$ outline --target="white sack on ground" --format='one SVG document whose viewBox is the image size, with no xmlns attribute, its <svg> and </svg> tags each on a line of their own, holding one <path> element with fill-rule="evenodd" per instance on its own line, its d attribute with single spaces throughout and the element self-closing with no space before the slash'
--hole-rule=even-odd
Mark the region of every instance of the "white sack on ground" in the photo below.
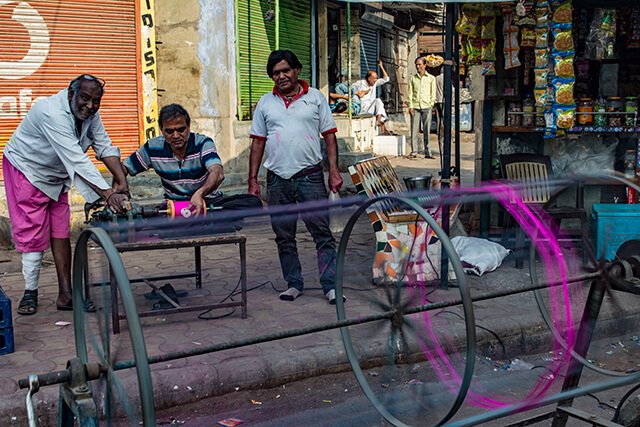
<svg viewBox="0 0 640 427">
<path fill-rule="evenodd" d="M 486 239 L 472 237 L 458 236 L 452 238 L 451 241 L 462 263 L 466 273 L 473 273 L 479 276 L 486 272 L 493 271 L 499 267 L 505 257 L 509 254 L 509 250 L 499 244 Z"/>
</svg>

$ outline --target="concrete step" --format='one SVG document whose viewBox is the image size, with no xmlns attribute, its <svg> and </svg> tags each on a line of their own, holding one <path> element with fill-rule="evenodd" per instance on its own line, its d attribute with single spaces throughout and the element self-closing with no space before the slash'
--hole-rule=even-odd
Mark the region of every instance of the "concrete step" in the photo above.
<svg viewBox="0 0 640 427">
<path fill-rule="evenodd" d="M 356 142 L 354 137 L 344 136 L 346 137 L 341 137 L 337 138 L 338 149 L 339 153 L 342 153 L 355 151 L 354 146 L 355 148 L 355 142 Z"/>
<path fill-rule="evenodd" d="M 362 160 L 365 160 L 374 157 L 373 152 L 346 152 L 339 154 L 339 168 L 340 172 L 348 172 L 348 166 L 354 165 L 356 163 Z"/>
<path fill-rule="evenodd" d="M 407 146 L 407 138 L 403 135 L 378 135 L 373 138 L 373 152 L 377 155 L 402 156 L 408 154 L 407 150 L 411 151 Z"/>
</svg>

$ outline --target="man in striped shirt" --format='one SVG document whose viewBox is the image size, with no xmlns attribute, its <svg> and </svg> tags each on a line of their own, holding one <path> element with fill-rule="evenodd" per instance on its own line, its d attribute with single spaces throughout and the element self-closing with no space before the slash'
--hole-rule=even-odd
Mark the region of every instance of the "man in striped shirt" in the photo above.
<svg viewBox="0 0 640 427">
<path fill-rule="evenodd" d="M 172 200 L 190 200 L 189 209 L 196 215 L 205 211 L 205 198 L 219 208 L 230 209 L 245 209 L 262 206 L 261 200 L 256 196 L 245 194 L 226 197 L 217 189 L 224 179 L 223 167 L 213 139 L 208 136 L 190 132 L 190 116 L 184 108 L 177 104 L 171 104 L 162 108 L 159 115 L 159 123 L 162 136 L 151 139 L 123 162 L 126 173 L 132 176 L 152 168 L 160 176 L 165 198 Z"/>
</svg>

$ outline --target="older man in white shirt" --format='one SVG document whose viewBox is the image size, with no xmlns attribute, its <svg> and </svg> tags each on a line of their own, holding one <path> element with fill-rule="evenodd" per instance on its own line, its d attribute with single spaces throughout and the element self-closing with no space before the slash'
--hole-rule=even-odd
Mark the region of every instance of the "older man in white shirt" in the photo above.
<svg viewBox="0 0 640 427">
<path fill-rule="evenodd" d="M 365 78 L 354 83 L 352 87 L 360 98 L 361 102 L 361 114 L 374 114 L 376 118 L 380 133 L 385 134 L 386 130 L 384 124 L 387 119 L 387 115 L 382 100 L 376 97 L 376 88 L 390 81 L 389 76 L 383 66 L 382 61 L 378 60 L 378 65 L 382 72 L 383 78 L 378 78 L 377 72 L 372 70 L 368 71 Z"/>
<path fill-rule="evenodd" d="M 86 200 L 90 203 L 102 198 L 113 211 L 125 212 L 128 189 L 120 161 L 120 151 L 112 143 L 105 130 L 98 112 L 104 91 L 104 81 L 88 74 L 84 74 L 71 81 L 69 87 L 35 104 L 27 114 L 6 145 L 2 164 L 13 240 L 17 251 L 22 253 L 23 274 L 25 281 L 25 292 L 17 310 L 19 314 L 31 315 L 37 312 L 39 275 L 44 251 L 51 246 L 57 273 L 59 291 L 56 303 L 58 310 L 72 310 L 71 277 L 70 213 L 67 193 L 72 182 Z M 104 163 L 113 175 L 113 186 L 108 185 L 85 152 L 92 146 L 96 157 Z"/>
</svg>

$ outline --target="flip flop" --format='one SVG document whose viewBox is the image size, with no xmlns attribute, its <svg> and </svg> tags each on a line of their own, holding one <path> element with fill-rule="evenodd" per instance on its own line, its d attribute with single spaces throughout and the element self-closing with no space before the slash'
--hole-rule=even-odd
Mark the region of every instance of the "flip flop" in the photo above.
<svg viewBox="0 0 640 427">
<path fill-rule="evenodd" d="M 85 312 L 90 313 L 96 312 L 96 308 L 94 304 L 91 299 L 87 299 L 83 301 L 83 307 Z M 73 311 L 73 304 L 71 300 L 68 304 L 64 305 L 56 305 L 57 310 L 60 311 Z"/>
<path fill-rule="evenodd" d="M 151 290 L 153 291 L 144 294 L 145 298 L 149 300 L 160 300 L 163 298 L 162 297 L 159 293 L 154 290 Z M 182 298 L 187 296 L 188 295 L 188 291 L 184 290 L 175 290 L 175 291 L 174 295 L 178 298 Z M 164 287 L 160 287 L 165 293 L 170 294 L 169 293 L 165 291 Z"/>
</svg>

